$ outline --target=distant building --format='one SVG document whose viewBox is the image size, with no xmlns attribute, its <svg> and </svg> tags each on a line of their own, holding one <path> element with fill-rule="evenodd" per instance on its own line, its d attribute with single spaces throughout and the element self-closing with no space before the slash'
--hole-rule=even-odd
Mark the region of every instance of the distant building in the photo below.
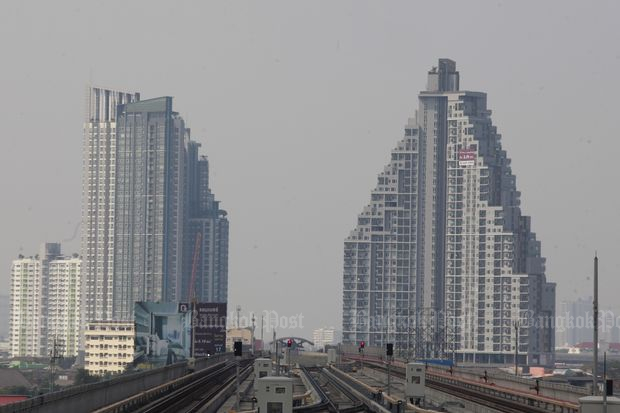
<svg viewBox="0 0 620 413">
<path fill-rule="evenodd" d="M 84 133 L 83 214 L 82 252 L 84 259 L 84 321 L 132 321 L 134 303 L 142 301 L 166 302 L 189 301 L 190 290 L 199 302 L 226 302 L 228 289 L 228 219 L 210 191 L 207 158 L 199 155 L 199 144 L 190 140 L 190 132 L 181 116 L 173 110 L 173 97 L 140 100 L 140 94 L 95 87 L 88 87 L 86 117 Z M 194 286 L 190 288 L 192 274 L 195 274 Z"/>
<path fill-rule="evenodd" d="M 558 324 L 556 330 L 556 335 L 558 344 L 564 346 L 574 346 L 580 343 L 587 342 L 591 342 L 593 338 L 593 300 L 590 296 L 586 298 L 580 298 L 573 300 L 564 300 L 559 304 L 558 319 Z"/>
<path fill-rule="evenodd" d="M 47 344 L 46 339 L 46 334 L 43 315 L 46 304 L 43 295 L 43 290 L 45 282 L 41 260 L 37 257 L 21 258 L 13 261 L 11 268 L 10 320 L 9 325 L 10 357 L 40 357 L 44 355 Z"/>
<path fill-rule="evenodd" d="M 50 261 L 48 267 L 48 288 L 47 299 L 48 303 L 47 314 L 47 355 L 51 353 L 55 338 L 64 357 L 70 357 L 77 356 L 78 352 L 81 324 L 81 305 L 81 272 L 82 260 L 76 256 L 71 257 L 58 257 Z"/>
<path fill-rule="evenodd" d="M 76 356 L 80 329 L 81 293 L 81 259 L 77 257 L 66 257 L 61 255 L 61 246 L 57 243 L 47 243 L 42 246 L 40 254 L 33 257 L 21 257 L 13 261 L 11 270 L 10 317 L 9 347 L 11 357 L 48 357 L 55 339 L 63 357 Z"/>
<path fill-rule="evenodd" d="M 427 88 L 418 95 L 419 108 L 405 126 L 402 138 L 391 152 L 389 162 L 379 175 L 368 204 L 358 216 L 357 225 L 344 243 L 343 300 L 343 342 L 349 344 L 365 341 L 369 346 L 383 346 L 389 342 L 394 343 L 395 352 L 416 357 L 453 357 L 462 362 L 512 363 L 517 349 L 520 364 L 552 364 L 554 353 L 553 319 L 555 314 L 555 284 L 546 281 L 544 257 L 528 216 L 521 215 L 520 196 L 506 151 L 502 148 L 501 136 L 492 122 L 485 93 L 460 90 L 460 74 L 453 60 L 441 59 L 428 74 Z M 515 322 L 519 327 L 519 343 L 515 350 Z"/>
<path fill-rule="evenodd" d="M 183 254 L 183 270 L 181 300 L 190 301 L 194 298 L 199 302 L 216 302 L 223 303 L 227 302 L 228 292 L 228 245 L 229 227 L 226 211 L 220 209 L 219 204 L 209 186 L 209 163 L 206 156 L 199 156 L 200 143 L 189 141 L 187 149 L 187 163 L 186 167 L 187 175 L 188 201 L 184 235 Z M 190 285 L 194 271 L 195 275 L 194 285 Z"/>
<path fill-rule="evenodd" d="M 134 359 L 134 348 L 135 330 L 133 322 L 122 322 L 108 321 L 106 322 L 88 322 L 85 334 L 85 368 L 90 374 L 95 375 L 116 374 L 123 373 L 128 365 L 132 363 Z"/>
<path fill-rule="evenodd" d="M 327 345 L 331 345 L 335 344 L 335 336 L 336 330 L 332 327 L 328 328 L 320 328 L 313 331 L 313 339 L 314 347 L 318 349 L 323 348 Z"/>
<path fill-rule="evenodd" d="M 83 261 L 83 318 L 84 322 L 96 320 L 111 320 L 113 316 L 114 293 L 113 284 L 114 254 L 114 233 L 116 182 L 117 120 L 117 106 L 141 99 L 139 93 L 131 93 L 96 87 L 88 87 L 86 95 L 86 118 L 84 123 L 82 206 L 82 234 L 81 253 Z"/>
<path fill-rule="evenodd" d="M 4 294 L 0 294 L 0 314 L 9 314 L 10 310 L 10 299 L 9 292 L 5 290 Z M 9 332 L 9 318 L 0 317 L 0 340 L 4 339 L 8 340 Z"/>
<path fill-rule="evenodd" d="M 112 287 L 113 295 L 113 320 L 132 320 L 135 301 L 175 302 L 180 294 L 183 221 L 185 143 L 188 137 L 183 119 L 172 109 L 172 97 L 163 97 L 118 105 L 117 119 L 114 242 L 114 266 Z"/>
<path fill-rule="evenodd" d="M 226 335 L 226 351 L 233 351 L 233 346 L 235 341 L 241 341 L 244 348 L 251 348 L 252 342 L 252 330 L 249 326 L 244 328 L 232 328 L 227 330 Z"/>
</svg>

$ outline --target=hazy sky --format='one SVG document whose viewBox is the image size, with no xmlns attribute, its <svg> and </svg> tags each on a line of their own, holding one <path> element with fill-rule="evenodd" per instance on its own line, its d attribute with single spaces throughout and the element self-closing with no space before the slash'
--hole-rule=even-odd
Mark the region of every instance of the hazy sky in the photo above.
<svg viewBox="0 0 620 413">
<path fill-rule="evenodd" d="M 82 130 L 84 115 L 84 88 L 89 82 L 107 87 L 141 92 L 143 99 L 169 94 L 211 161 L 212 188 L 230 217 L 229 307 L 241 304 L 246 311 L 274 310 L 285 316 L 302 312 L 305 336 L 318 326 L 340 326 L 343 240 L 352 229 L 408 119 L 417 107 L 417 93 L 425 87 L 426 73 L 441 56 L 454 59 L 461 74 L 461 89 L 484 91 L 516 174 L 524 212 L 533 217 L 533 227 L 542 243 L 549 279 L 558 283 L 558 299 L 589 295 L 593 250 L 599 250 L 603 307 L 617 302 L 620 283 L 620 213 L 618 101 L 620 94 L 620 2 L 522 1 L 407 1 L 374 2 L 360 1 L 229 1 L 207 2 L 137 1 L 81 1 L 31 2 L 3 0 L 0 6 L 0 126 L 0 191 L 2 195 L 0 261 L 4 266 L 0 291 L 8 292 L 9 264 L 18 254 L 33 255 L 43 241 L 62 241 L 65 253 L 79 251 L 79 236 L 75 236 L 81 213 Z"/>
</svg>

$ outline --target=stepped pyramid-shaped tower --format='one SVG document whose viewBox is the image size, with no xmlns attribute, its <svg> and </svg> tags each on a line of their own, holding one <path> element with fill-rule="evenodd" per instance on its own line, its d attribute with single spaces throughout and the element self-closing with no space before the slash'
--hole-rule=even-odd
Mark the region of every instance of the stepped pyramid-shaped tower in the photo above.
<svg viewBox="0 0 620 413">
<path fill-rule="evenodd" d="M 486 93 L 459 91 L 459 74 L 453 61 L 440 58 L 438 66 L 429 71 L 427 90 L 420 93 L 418 111 L 405 127 L 404 136 L 392 151 L 390 162 L 380 175 L 369 204 L 358 217 L 358 224 L 344 243 L 343 341 L 351 344 L 364 341 L 371 346 L 393 342 L 397 351 L 412 357 L 453 357 L 461 361 L 513 363 L 515 355 L 515 328 L 519 329 L 519 363 L 548 364 L 553 361 L 554 338 L 552 321 L 555 307 L 555 284 L 545 282 L 545 259 L 541 256 L 540 243 L 530 228 L 530 218 L 521 214 L 519 196 L 509 162 L 486 106 Z"/>
</svg>

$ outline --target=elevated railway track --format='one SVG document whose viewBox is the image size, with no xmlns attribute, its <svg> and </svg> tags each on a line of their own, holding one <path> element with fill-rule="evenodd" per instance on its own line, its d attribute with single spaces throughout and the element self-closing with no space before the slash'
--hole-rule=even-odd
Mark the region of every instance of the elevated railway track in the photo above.
<svg viewBox="0 0 620 413">
<path fill-rule="evenodd" d="M 436 370 L 426 370 L 426 386 L 430 388 L 479 405 L 488 407 L 501 412 L 510 413 L 547 413 L 551 412 L 564 413 L 578 413 L 580 408 L 577 404 L 518 390 L 464 378 L 453 376 L 449 373 Z M 364 368 L 370 368 L 387 374 L 387 365 L 382 362 L 371 360 L 364 360 L 363 364 Z M 405 380 L 405 372 L 403 367 L 396 365 L 391 365 L 392 376 Z M 349 359 L 360 360 L 356 356 Z"/>
</svg>

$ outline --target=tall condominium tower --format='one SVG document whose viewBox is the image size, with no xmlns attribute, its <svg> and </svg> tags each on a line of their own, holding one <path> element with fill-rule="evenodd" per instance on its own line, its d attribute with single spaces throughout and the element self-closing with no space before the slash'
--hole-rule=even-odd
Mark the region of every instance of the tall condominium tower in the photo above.
<svg viewBox="0 0 620 413">
<path fill-rule="evenodd" d="M 548 364 L 553 360 L 554 340 L 552 320 L 555 306 L 555 284 L 545 282 L 545 259 L 541 256 L 540 243 L 530 228 L 530 218 L 522 215 L 515 178 L 486 104 L 486 94 L 460 90 L 459 74 L 453 61 L 440 58 L 438 66 L 429 71 L 427 87 L 419 96 L 419 109 L 405 127 L 404 135 L 392 152 L 390 163 L 379 176 L 369 204 L 358 217 L 358 224 L 344 243 L 343 340 L 350 343 L 365 341 L 373 346 L 393 342 L 397 350 L 415 357 L 450 356 L 462 361 L 492 362 L 497 363 L 514 362 L 516 329 L 519 333 L 519 363 Z"/>
<path fill-rule="evenodd" d="M 69 257 L 60 256 L 50 261 L 48 266 L 47 309 L 47 356 L 51 352 L 55 343 L 61 350 L 64 357 L 76 356 L 78 352 L 81 324 L 81 272 L 82 260 L 75 254 Z"/>
<path fill-rule="evenodd" d="M 80 281 L 81 259 L 76 256 L 68 257 L 61 256 L 60 243 L 47 243 L 42 246 L 39 254 L 32 257 L 20 257 L 12 262 L 11 273 L 10 317 L 10 352 L 12 357 L 47 357 L 55 340 L 64 357 L 76 356 L 80 329 Z"/>
<path fill-rule="evenodd" d="M 116 149 L 117 140 L 116 129 L 117 105 L 139 100 L 139 94 L 123 92 L 89 86 L 87 90 L 86 119 L 84 129 L 82 229 L 81 252 L 83 259 L 83 321 L 108 320 L 112 318 L 113 296 L 114 242 Z"/>
<path fill-rule="evenodd" d="M 183 255 L 183 278 L 181 299 L 190 301 L 195 297 L 198 302 L 227 302 L 228 282 L 228 221 L 226 211 L 220 209 L 219 205 L 209 187 L 209 163 L 207 157 L 198 155 L 200 143 L 189 141 L 187 156 L 187 217 L 185 227 Z"/>
<path fill-rule="evenodd" d="M 228 220 L 208 187 L 208 160 L 198 155 L 199 144 L 192 142 L 183 120 L 172 108 L 172 97 L 163 97 L 140 101 L 140 95 L 90 87 L 87 98 L 88 118 L 85 126 L 83 228 L 82 238 L 84 322 L 132 321 L 135 301 L 178 301 L 187 299 L 197 234 L 201 234 L 195 274 L 197 297 L 200 301 L 226 302 L 227 292 Z"/>
<path fill-rule="evenodd" d="M 9 331 L 10 357 L 39 357 L 45 355 L 46 341 L 46 333 L 44 323 L 45 319 L 42 317 L 44 309 L 43 294 L 44 283 L 43 272 L 41 268 L 41 261 L 36 257 L 21 257 L 12 262 L 11 274 L 10 312 Z"/>
<path fill-rule="evenodd" d="M 184 224 L 185 152 L 188 135 L 182 118 L 172 110 L 172 97 L 161 97 L 122 105 L 118 107 L 116 154 L 114 240 L 113 305 L 113 316 L 115 320 L 132 320 L 135 301 L 177 301 L 181 290 L 182 234 Z"/>
</svg>

